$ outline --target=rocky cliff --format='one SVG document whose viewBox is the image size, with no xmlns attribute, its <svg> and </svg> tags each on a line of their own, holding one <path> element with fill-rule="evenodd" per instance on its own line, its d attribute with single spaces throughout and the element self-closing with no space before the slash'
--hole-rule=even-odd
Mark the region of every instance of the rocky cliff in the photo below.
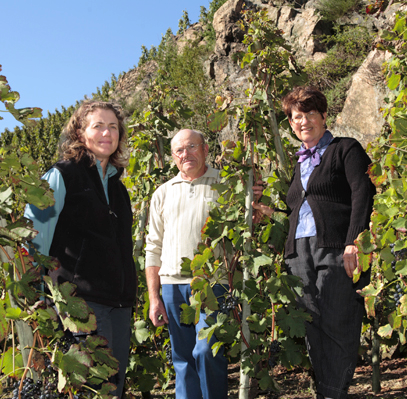
<svg viewBox="0 0 407 399">
<path fill-rule="evenodd" d="M 237 23 L 241 16 L 243 7 L 251 7 L 266 8 L 269 17 L 283 33 L 284 37 L 292 47 L 299 63 L 305 65 L 306 61 L 317 62 L 326 56 L 327 48 L 321 37 L 332 33 L 332 23 L 322 19 L 316 5 L 318 0 L 303 1 L 229 0 L 215 13 L 213 25 L 216 35 L 216 42 L 213 52 L 204 64 L 206 74 L 223 95 L 240 96 L 248 86 L 249 71 L 240 68 L 234 60 L 234 53 L 244 50 L 243 38 L 244 34 Z M 342 111 L 338 114 L 336 120 L 330 127 L 335 135 L 356 137 L 364 146 L 380 133 L 384 122 L 380 110 L 388 94 L 382 72 L 382 65 L 389 55 L 385 53 L 373 48 L 363 63 L 353 76 Z M 153 60 L 146 64 L 128 72 L 121 77 L 112 96 L 128 105 L 143 94 L 150 81 L 154 78 L 158 66 Z M 407 6 L 396 3 L 389 6 L 383 14 L 368 15 L 354 11 L 336 23 L 343 25 L 356 26 L 365 26 L 373 33 L 383 29 L 389 29 L 394 21 L 396 11 Z M 202 24 L 196 23 L 175 39 L 180 50 L 192 39 L 197 43 L 204 43 Z M 231 137 L 234 126 L 225 127 L 225 134 Z"/>
</svg>

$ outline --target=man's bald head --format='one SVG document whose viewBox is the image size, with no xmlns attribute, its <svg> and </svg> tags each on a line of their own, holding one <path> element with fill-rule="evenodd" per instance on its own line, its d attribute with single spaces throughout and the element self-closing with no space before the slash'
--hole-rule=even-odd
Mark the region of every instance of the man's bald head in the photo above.
<svg viewBox="0 0 407 399">
<path fill-rule="evenodd" d="M 191 181 L 204 175 L 207 169 L 205 162 L 206 157 L 208 153 L 208 145 L 206 144 L 202 133 L 189 129 L 183 129 L 176 134 L 171 141 L 171 149 L 174 161 L 181 173 L 183 179 Z"/>
</svg>

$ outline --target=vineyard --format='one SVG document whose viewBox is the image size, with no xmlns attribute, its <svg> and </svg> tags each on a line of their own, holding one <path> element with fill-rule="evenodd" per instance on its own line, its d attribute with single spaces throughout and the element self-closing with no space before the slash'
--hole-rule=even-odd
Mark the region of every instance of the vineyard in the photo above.
<svg viewBox="0 0 407 399">
<path fill-rule="evenodd" d="M 295 306 L 295 294 L 301 294 L 301 282 L 285 270 L 283 250 L 288 228 L 285 199 L 299 144 L 291 132 L 280 105 L 281 98 L 295 86 L 309 82 L 309 75 L 296 63 L 292 50 L 264 11 L 245 10 L 240 22 L 247 51 L 239 53 L 236 62 L 251 72 L 250 87 L 238 101 L 208 90 L 208 83 L 203 76 L 184 78 L 189 85 L 183 86 L 171 72 L 182 57 L 190 57 L 194 43 L 177 55 L 168 35 L 154 55 L 159 61 L 158 73 L 148 90 L 143 109 L 134 110 L 128 120 L 130 163 L 123 181 L 129 192 L 134 212 L 134 256 L 139 277 L 138 298 L 134 307 L 130 359 L 126 375 L 126 397 L 172 397 L 173 372 L 168 331 L 166 327 L 154 327 L 148 317 L 149 302 L 144 269 L 144 247 L 148 226 L 149 201 L 156 188 L 175 175 L 176 169 L 170 162 L 170 137 L 181 128 L 196 128 L 203 131 L 210 145 L 209 161 L 221 171 L 221 182 L 212 188 L 219 192 L 218 206 L 213 208 L 202 231 L 202 240 L 193 259 L 183 259 L 183 274 L 193 276 L 191 304 L 183 307 L 181 318 L 184 323 L 192 324 L 201 308 L 209 312 L 219 308 L 211 286 L 219 267 L 227 269 L 230 291 L 216 318 L 208 317 L 208 328 L 201 330 L 200 337 L 205 340 L 215 334 L 219 341 L 212 347 L 214 355 L 223 346 L 230 364 L 230 397 L 237 397 L 239 388 L 257 394 L 259 398 L 285 397 L 310 398 L 309 362 L 306 351 L 304 321 L 311 317 Z M 0 300 L 1 398 L 110 398 L 111 385 L 107 380 L 117 372 L 117 360 L 110 354 L 103 337 L 93 335 L 78 344 L 72 338 L 72 332 L 95 330 L 95 317 L 84 300 L 75 296 L 75 285 L 68 283 L 55 287 L 46 273 L 56 267 L 56 261 L 38 252 L 30 242 L 36 234 L 31 222 L 23 217 L 25 204 L 30 203 L 43 210 L 53 204 L 53 193 L 41 176 L 57 159 L 57 147 L 61 129 L 75 110 L 73 106 L 42 119 L 39 108 L 16 109 L 20 94 L 11 90 L 5 76 L 0 76 L 0 101 L 25 127 L 2 133 L 0 155 L 0 245 L 2 294 Z M 392 54 L 383 71 L 391 95 L 383 112 L 386 122 L 380 137 L 366 148 L 372 160 L 368 173 L 377 189 L 370 227 L 356 239 L 359 261 L 363 271 L 372 268 L 372 282 L 360 292 L 365 301 L 366 315 L 362 330 L 359 374 L 365 366 L 372 377 L 361 392 L 349 391 L 353 399 L 386 391 L 384 359 L 405 360 L 407 317 L 407 134 L 407 14 L 398 12 L 392 31 L 382 31 L 376 48 Z M 267 184 L 261 201 L 280 210 L 253 227 L 251 213 L 252 185 L 260 176 Z M 113 77 L 94 97 L 107 100 L 118 79 Z M 220 131 L 229 124 L 234 126 L 236 140 L 219 142 Z M 212 1 L 212 9 L 202 15 L 210 25 L 214 13 L 224 2 Z M 300 393 L 291 379 L 305 383 Z M 397 378 L 404 378 L 405 361 Z M 189 24 L 185 16 L 179 29 Z M 353 278 L 357 282 L 361 274 L 355 271 Z M 145 51 L 143 63 L 152 55 Z M 195 92 L 186 91 L 185 87 L 194 87 Z M 214 33 L 207 28 L 208 39 Z"/>
</svg>

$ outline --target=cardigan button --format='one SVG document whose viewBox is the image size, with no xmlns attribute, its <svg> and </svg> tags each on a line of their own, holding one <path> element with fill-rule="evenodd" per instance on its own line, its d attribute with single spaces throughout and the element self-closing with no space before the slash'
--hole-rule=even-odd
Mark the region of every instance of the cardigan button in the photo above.
<svg viewBox="0 0 407 399">
<path fill-rule="evenodd" d="M 306 191 L 304 190 L 302 190 L 301 197 L 302 198 L 306 197 Z"/>
</svg>

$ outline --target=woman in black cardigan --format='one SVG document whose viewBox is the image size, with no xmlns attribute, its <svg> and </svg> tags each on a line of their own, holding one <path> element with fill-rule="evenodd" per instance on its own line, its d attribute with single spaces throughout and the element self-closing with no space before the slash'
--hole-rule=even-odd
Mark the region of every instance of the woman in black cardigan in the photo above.
<svg viewBox="0 0 407 399">
<path fill-rule="evenodd" d="M 370 272 L 363 273 L 358 283 L 353 285 L 352 277 L 354 270 L 358 268 L 357 249 L 353 242 L 361 232 L 368 228 L 375 190 L 367 174 L 368 165 L 372 162 L 358 141 L 351 138 L 334 138 L 325 127 L 327 112 L 327 100 L 320 91 L 312 87 L 297 87 L 283 99 L 283 108 L 293 130 L 302 143 L 287 197 L 287 203 L 290 213 L 290 227 L 285 249 L 285 256 L 289 271 L 302 279 L 304 286 L 302 297 L 297 298 L 299 306 L 305 308 L 313 317 L 306 327 L 307 349 L 314 369 L 318 399 L 345 398 L 354 373 L 360 339 L 361 324 L 364 311 L 363 300 L 356 291 L 369 283 Z M 274 210 L 260 203 L 254 202 L 255 218 L 265 215 L 271 216 Z M 262 184 L 253 187 L 256 198 L 260 197 L 263 189 Z"/>
</svg>

